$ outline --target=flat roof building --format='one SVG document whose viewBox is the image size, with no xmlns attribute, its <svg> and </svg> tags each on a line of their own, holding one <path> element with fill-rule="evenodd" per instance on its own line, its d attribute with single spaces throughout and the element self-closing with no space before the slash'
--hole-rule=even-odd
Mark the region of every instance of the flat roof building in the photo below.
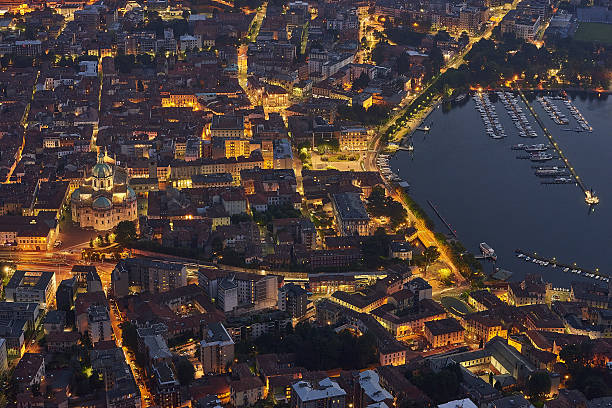
<svg viewBox="0 0 612 408">
<path fill-rule="evenodd" d="M 55 290 L 56 286 L 55 277 L 55 273 L 46 271 L 26 271 L 16 270 L 6 286 L 5 291 L 6 300 L 10 302 L 35 302 L 41 305 L 42 308 L 46 308 L 54 303 Z"/>
<path fill-rule="evenodd" d="M 340 235 L 370 235 L 370 226 L 369 224 L 370 218 L 362 201 L 358 193 L 345 192 L 332 195 L 332 205 Z"/>
</svg>

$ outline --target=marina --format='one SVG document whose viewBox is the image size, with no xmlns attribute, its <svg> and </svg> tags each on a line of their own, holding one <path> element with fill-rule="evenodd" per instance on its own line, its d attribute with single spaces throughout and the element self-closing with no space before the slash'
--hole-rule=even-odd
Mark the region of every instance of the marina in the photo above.
<svg viewBox="0 0 612 408">
<path fill-rule="evenodd" d="M 525 155 L 519 155 L 515 157 L 518 159 L 526 159 L 530 160 L 534 162 L 543 162 L 559 158 L 558 156 L 554 156 L 548 153 L 540 152 L 536 153 L 533 153 Z"/>
<path fill-rule="evenodd" d="M 569 161 L 556 141 L 551 133 L 547 128 L 526 98 L 524 94 L 519 87 L 518 91 L 520 96 L 523 100 L 538 124 L 542 129 L 544 133 L 559 156 L 569 170 L 573 179 L 583 192 L 585 196 L 585 202 L 590 206 L 594 205 L 599 203 L 599 198 L 594 194 L 593 190 L 588 188 L 578 175 L 575 169 L 571 166 Z M 542 183 L 545 184 L 570 184 L 566 178 L 561 178 L 558 182 L 548 183 Z"/>
<path fill-rule="evenodd" d="M 561 168 L 554 166 L 550 168 L 539 168 L 535 170 L 535 175 L 541 177 L 545 178 L 549 177 L 553 177 L 570 176 L 569 172 L 565 168 Z"/>
<path fill-rule="evenodd" d="M 478 92 L 475 99 L 474 99 L 477 111 L 479 112 L 485 126 L 486 133 L 493 139 L 501 139 L 507 137 L 504 129 L 500 122 L 493 104 L 490 100 L 487 93 Z"/>
<path fill-rule="evenodd" d="M 586 131 L 591 133 L 593 129 L 587 121 L 579 110 L 573 104 L 570 99 L 566 97 L 562 99 L 565 105 L 569 110 L 571 114 L 575 119 L 578 123 L 579 126 L 576 129 L 577 132 Z"/>
<path fill-rule="evenodd" d="M 552 120 L 559 125 L 565 125 L 569 124 L 569 120 L 567 118 L 554 103 L 552 98 L 548 96 L 539 96 L 536 98 L 542 107 L 549 115 Z"/>
<path fill-rule="evenodd" d="M 437 230 L 448 234 L 448 230 L 427 202 L 431 201 L 459 235 L 463 245 L 473 253 L 480 255 L 479 243 L 485 242 L 494 248 L 498 258 L 497 263 L 481 262 L 485 272 L 490 276 L 496 266 L 513 272 L 510 281 L 521 281 L 526 274 L 539 273 L 554 285 L 566 286 L 572 281 L 593 280 L 583 275 L 566 273 L 517 258 L 514 252 L 516 248 L 532 249 L 545 256 L 562 256 L 568 264 L 575 262 L 586 270 L 593 271 L 597 268 L 608 273 L 612 268 L 612 263 L 607 254 L 612 243 L 609 227 L 612 223 L 612 185 L 606 182 L 612 161 L 612 150 L 602 148 L 610 138 L 604 129 L 611 124 L 612 98 L 576 94 L 571 94 L 575 107 L 586 113 L 594 129 L 588 138 L 576 137 L 578 133 L 562 131 L 565 126 L 558 126 L 533 97 L 533 108 L 581 179 L 597 187 L 597 195 L 602 200 L 593 211 L 585 206 L 585 195 L 574 190 L 575 181 L 551 184 L 541 184 L 559 178 L 572 178 L 569 166 L 561 159 L 538 162 L 516 159 L 516 155 L 528 155 L 524 147 L 542 143 L 548 148 L 543 152 L 559 156 L 550 139 L 529 140 L 519 139 L 510 116 L 501 101 L 491 97 L 501 123 L 509 137 L 494 144 L 484 136 L 483 120 L 475 107 L 474 93 L 460 104 L 452 104 L 450 109 L 436 108 L 426 122 L 436 122 L 426 137 L 413 137 L 414 152 L 399 151 L 387 161 L 393 171 L 410 184 L 410 194 L 437 225 Z M 519 104 L 534 129 L 540 128 L 520 99 Z M 554 100 L 570 120 L 574 121 L 559 100 Z M 580 245 L 587 238 L 589 245 Z"/>
<path fill-rule="evenodd" d="M 608 283 L 610 277 L 603 274 L 600 274 L 598 269 L 593 271 L 588 269 L 576 266 L 577 263 L 569 264 L 558 262 L 556 258 L 548 258 L 540 256 L 536 253 L 524 251 L 516 248 L 515 253 L 518 259 L 536 264 L 542 267 L 546 267 L 557 268 L 564 272 L 580 275 L 584 277 L 602 281 Z"/>
<path fill-rule="evenodd" d="M 519 133 L 519 137 L 530 138 L 537 138 L 537 133 L 528 122 L 527 117 L 519 103 L 518 99 L 512 93 L 504 91 L 498 91 L 497 95 L 503 103 Z"/>
<path fill-rule="evenodd" d="M 380 154 L 376 159 L 376 163 L 379 170 L 387 182 L 396 182 L 400 183 L 404 181 L 396 174 L 390 169 L 388 162 L 389 156 L 384 154 Z"/>
</svg>

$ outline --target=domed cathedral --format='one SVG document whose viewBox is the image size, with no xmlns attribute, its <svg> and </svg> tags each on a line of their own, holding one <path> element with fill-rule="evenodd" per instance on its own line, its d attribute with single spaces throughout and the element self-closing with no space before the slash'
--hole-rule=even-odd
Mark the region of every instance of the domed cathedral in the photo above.
<svg viewBox="0 0 612 408">
<path fill-rule="evenodd" d="M 100 152 L 96 163 L 92 169 L 91 176 L 85 179 L 84 183 L 72 193 L 71 199 L 72 219 L 82 228 L 92 228 L 99 231 L 111 230 L 121 221 L 133 221 L 137 219 L 137 198 L 133 189 L 129 187 L 127 174 L 123 169 L 114 165 L 112 160 L 104 153 Z"/>
</svg>

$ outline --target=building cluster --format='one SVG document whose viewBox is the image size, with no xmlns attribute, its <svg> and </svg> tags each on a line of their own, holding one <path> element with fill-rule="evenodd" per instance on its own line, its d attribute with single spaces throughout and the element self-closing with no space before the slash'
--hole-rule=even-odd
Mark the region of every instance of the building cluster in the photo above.
<svg viewBox="0 0 612 408">
<path fill-rule="evenodd" d="M 18 406 L 52 406 L 59 407 L 78 406 L 105 406 L 114 407 L 131 406 L 140 407 L 142 403 L 140 390 L 122 349 L 116 343 L 117 339 L 111 316 L 111 306 L 102 287 L 96 268 L 92 266 L 76 265 L 73 269 L 70 277 L 56 285 L 55 272 L 47 271 L 39 272 L 16 270 L 5 288 L 5 300 L 0 303 L 0 370 L 7 372 L 7 360 L 16 365 L 11 373 L 14 397 Z M 91 362 L 89 366 L 83 366 L 87 374 L 84 380 L 79 377 L 81 370 L 68 369 L 60 362 L 71 356 Z M 83 381 L 89 381 L 90 376 L 100 380 L 91 388 L 86 388 L 87 392 L 81 391 L 78 384 Z"/>
<path fill-rule="evenodd" d="M 176 408 L 190 402 L 199 406 L 250 406 L 264 399 L 293 406 L 390 407 L 410 401 L 432 404 L 431 395 L 413 384 L 411 377 L 452 372 L 459 377 L 458 396 L 478 407 L 502 407 L 509 403 L 507 394 L 523 390 L 534 373 L 547 373 L 552 384 L 549 394 L 558 404 L 571 397 L 563 390 L 566 372 L 560 356 L 565 346 L 590 344 L 592 366 L 606 367 L 612 356 L 609 309 L 611 293 L 608 287 L 576 282 L 567 289 L 555 288 L 533 274 L 516 283 L 499 283 L 469 293 L 466 302 L 472 311 L 462 314 L 433 300 L 433 288 L 424 278 L 413 276 L 411 268 L 389 269 L 365 278 L 350 274 L 258 274 L 226 270 L 214 265 L 207 266 L 141 258 L 129 258 L 118 262 L 112 273 L 108 300 L 95 266 L 75 265 L 69 278 L 56 285 L 54 272 L 16 271 L 5 288 L 6 301 L 0 303 L 0 365 L 19 359 L 12 377 L 20 384 L 16 397 L 20 404 L 40 404 L 40 390 L 47 404 L 70 406 L 123 406 L 157 405 Z M 241 353 L 245 345 L 256 344 L 257 338 L 281 339 L 303 322 L 372 337 L 376 355 L 375 367 L 364 371 L 319 372 L 301 367 L 295 354 L 256 354 L 250 368 Z M 86 352 L 91 362 L 91 375 L 100 379 L 86 391 L 74 386 L 80 376 L 56 363 L 65 357 Z M 186 363 L 192 366 L 196 377 L 185 384 L 183 370 Z M 45 343 L 36 342 L 35 335 L 42 331 Z M 522 396 L 514 394 L 514 403 L 522 402 Z"/>
<path fill-rule="evenodd" d="M 518 38 L 528 41 L 533 41 L 541 29 L 544 29 L 553 13 L 553 4 L 546 0 L 530 0 L 520 2 L 515 10 L 512 10 L 505 16 L 500 25 L 502 34 L 508 33 L 513 34 Z"/>
<path fill-rule="evenodd" d="M 458 400 L 442 406 L 529 407 L 521 396 L 506 394 L 522 390 L 535 372 L 546 372 L 552 383 L 549 395 L 560 403 L 581 397 L 563 391 L 562 348 L 587 342 L 593 349 L 593 367 L 605 367 L 612 354 L 612 288 L 578 282 L 558 289 L 534 275 L 510 284 L 501 282 L 467 294 L 465 314 L 457 304 L 434 299 L 435 290 L 412 261 L 427 249 L 418 232 L 405 218 L 391 228 L 391 189 L 379 172 L 353 166 L 348 159 L 359 157 L 366 163 L 372 148 L 373 130 L 366 127 L 387 117 L 433 76 L 434 55 L 453 58 L 469 43 L 463 32 L 479 36 L 489 25 L 493 10 L 507 5 L 500 0 L 404 2 L 389 0 L 365 2 L 263 2 L 258 8 L 222 0 L 210 2 L 160 1 L 93 2 L 0 0 L 0 245 L 3 251 L 36 258 L 57 248 L 57 272 L 6 268 L 7 278 L 0 307 L 0 373 L 10 372 L 17 408 L 246 407 L 268 400 L 296 408 L 385 408 L 433 405 L 433 399 L 410 378 L 451 372 L 460 379 Z M 258 353 L 257 341 L 280 343 L 308 325 L 364 342 L 372 340 L 373 366 L 355 370 L 318 371 L 299 366 L 305 360 L 297 353 Z M 533 41 L 550 17 L 552 4 L 544 0 L 523 0 L 501 21 L 501 32 Z M 380 42 L 392 30 L 422 24 L 459 36 L 423 34 L 414 45 Z M 90 261 L 113 253 L 113 267 L 76 261 L 75 247 Z M 119 242 L 130 240 L 137 236 L 131 257 L 121 257 Z M 65 263 L 74 267 L 65 280 Z M 333 158 L 343 170 L 327 165 Z"/>
</svg>

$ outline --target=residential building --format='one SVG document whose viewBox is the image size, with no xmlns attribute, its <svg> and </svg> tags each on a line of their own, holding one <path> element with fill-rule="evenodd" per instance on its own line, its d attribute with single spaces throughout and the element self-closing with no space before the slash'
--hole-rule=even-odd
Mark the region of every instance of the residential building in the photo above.
<svg viewBox="0 0 612 408">
<path fill-rule="evenodd" d="M 222 323 L 210 323 L 204 333 L 204 338 L 200 344 L 200 359 L 202 363 L 202 368 L 205 373 L 225 373 L 234 358 L 234 342 Z"/>
<path fill-rule="evenodd" d="M 16 302 L 0 302 L 0 319 L 4 320 L 17 319 L 26 321 L 28 329 L 33 330 L 37 328 L 40 322 L 40 319 L 42 315 L 42 308 L 38 303 Z"/>
<path fill-rule="evenodd" d="M 104 348 L 102 349 L 95 349 L 90 351 L 90 360 L 92 363 L 92 368 L 95 375 L 100 375 L 104 381 L 105 399 L 105 403 L 108 408 L 142 408 L 142 401 L 140 391 L 129 366 L 126 361 L 122 349 L 118 348 Z"/>
<path fill-rule="evenodd" d="M 433 349 L 434 348 L 457 345 L 463 343 L 464 339 L 464 329 L 458 321 L 452 318 L 429 321 L 424 323 L 424 331 L 426 339 Z"/>
<path fill-rule="evenodd" d="M 339 147 L 341 151 L 363 151 L 367 150 L 369 142 L 369 136 L 367 130 L 363 127 L 343 127 L 340 131 L 338 139 L 339 141 Z"/>
<path fill-rule="evenodd" d="M 25 353 L 18 363 L 13 373 L 13 378 L 18 389 L 22 392 L 28 390 L 30 390 L 33 385 L 41 383 L 45 377 L 45 364 L 43 355 L 38 353 Z"/>
<path fill-rule="evenodd" d="M 87 329 L 88 335 L 92 345 L 94 345 L 101 341 L 112 340 L 113 334 L 109 313 L 106 307 L 101 305 L 92 305 L 88 308 Z"/>
<path fill-rule="evenodd" d="M 160 363 L 152 368 L 154 377 L 153 385 L 155 398 L 157 405 L 163 408 L 176 408 L 181 406 L 182 399 L 181 398 L 180 385 L 168 363 Z"/>
<path fill-rule="evenodd" d="M 225 312 L 230 312 L 238 307 L 238 285 L 236 281 L 230 277 L 222 279 L 218 284 L 217 291 L 217 298 L 216 298 L 218 307 Z"/>
<path fill-rule="evenodd" d="M 359 235 L 361 236 L 370 235 L 370 218 L 361 199 L 359 194 L 347 192 L 348 193 L 337 193 L 332 195 L 332 206 L 336 222 L 340 235 Z"/>
<path fill-rule="evenodd" d="M 219 115 L 214 115 L 210 127 L 210 134 L 211 138 L 215 137 L 228 138 L 234 138 L 243 139 L 245 136 L 245 125 L 243 116 Z"/>
<path fill-rule="evenodd" d="M 344 408 L 346 405 L 346 391 L 341 388 L 337 382 L 333 381 L 329 378 L 325 378 L 317 383 L 302 381 L 296 382 L 291 388 L 291 408 Z"/>
<path fill-rule="evenodd" d="M 122 297 L 129 294 L 129 287 L 137 287 L 141 292 L 158 293 L 164 293 L 187 285 L 187 271 L 185 266 L 179 263 L 139 258 L 128 258 L 120 261 L 116 266 L 111 275 L 111 290 L 115 297 Z"/>
<path fill-rule="evenodd" d="M 66 324 L 66 312 L 62 310 L 51 310 L 44 316 L 44 331 L 46 335 L 52 332 L 59 332 L 64 331 Z"/>
<path fill-rule="evenodd" d="M 245 407 L 252 406 L 260 400 L 264 398 L 266 390 L 265 385 L 261 379 L 251 373 L 249 368 L 244 364 L 239 364 L 233 366 L 233 374 L 237 374 L 239 378 L 235 379 L 230 382 L 230 402 L 235 407 Z"/>
<path fill-rule="evenodd" d="M 57 289 L 56 296 L 57 309 L 64 311 L 70 311 L 74 307 L 74 303 L 77 295 L 78 283 L 77 279 L 74 275 L 72 278 L 63 280 L 60 283 Z"/>
<path fill-rule="evenodd" d="M 69 332 L 63 332 L 55 332 L 49 333 L 46 337 L 46 348 L 48 352 L 55 353 L 64 352 L 68 352 L 74 349 L 78 344 L 82 336 L 77 331 Z"/>
<path fill-rule="evenodd" d="M 379 376 L 377 372 L 373 370 L 366 370 L 358 373 L 358 390 L 354 396 L 354 407 L 361 408 L 371 407 L 373 405 L 379 407 L 390 406 L 394 403 L 394 398 L 392 394 L 381 386 Z"/>
<path fill-rule="evenodd" d="M 308 299 L 307 292 L 302 288 L 295 284 L 289 283 L 279 289 L 278 300 L 278 309 L 286 312 L 293 318 L 300 319 L 306 315 L 308 303 Z"/>
<path fill-rule="evenodd" d="M 28 327 L 27 321 L 22 319 L 0 319 L 0 338 L 4 338 L 6 341 L 7 354 L 11 356 L 21 357 L 25 351 L 25 333 Z"/>
<path fill-rule="evenodd" d="M 471 292 L 468 296 L 468 304 L 478 312 L 487 310 L 496 307 L 503 305 L 503 302 L 495 295 L 489 291 L 484 289 Z"/>
</svg>

